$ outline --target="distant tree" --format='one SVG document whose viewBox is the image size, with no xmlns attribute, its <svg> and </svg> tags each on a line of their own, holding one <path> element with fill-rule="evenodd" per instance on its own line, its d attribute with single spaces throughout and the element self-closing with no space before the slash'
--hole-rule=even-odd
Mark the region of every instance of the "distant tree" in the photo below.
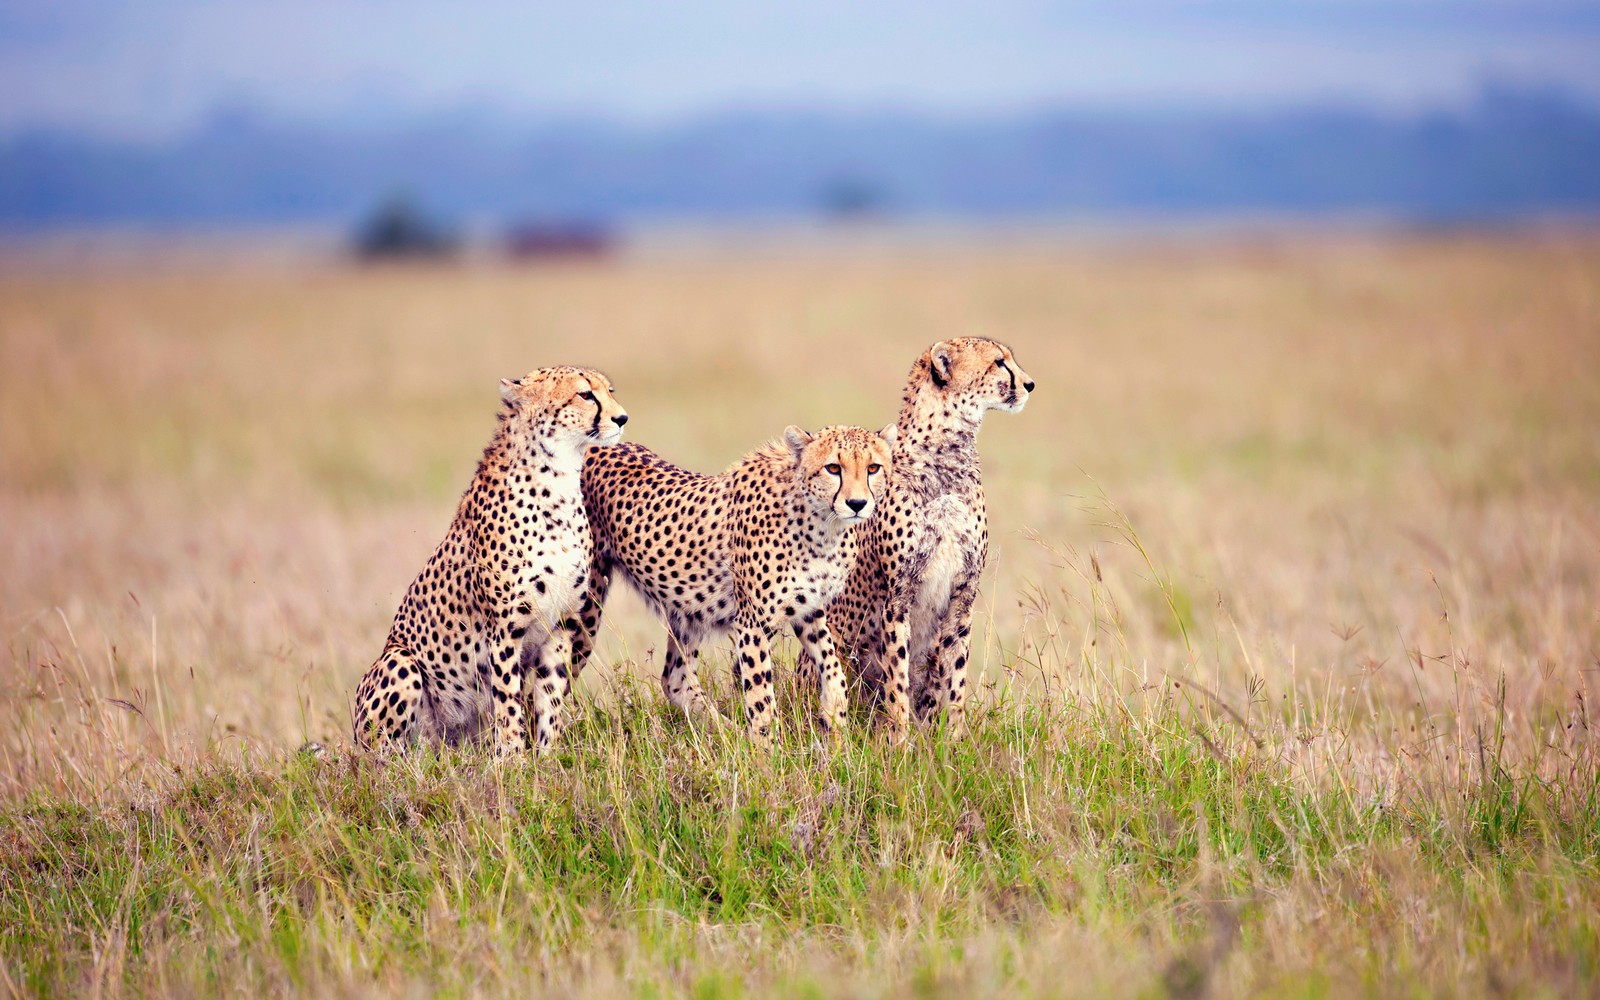
<svg viewBox="0 0 1600 1000">
<path fill-rule="evenodd" d="M 363 259 L 440 258 L 452 255 L 458 249 L 458 240 L 454 235 L 425 215 L 407 194 L 397 194 L 386 199 L 358 229 L 354 244 L 356 254 Z"/>
<path fill-rule="evenodd" d="M 822 187 L 820 206 L 824 214 L 837 219 L 854 219 L 882 213 L 888 202 L 881 187 L 869 180 L 859 176 L 847 175 L 830 179 Z"/>
</svg>

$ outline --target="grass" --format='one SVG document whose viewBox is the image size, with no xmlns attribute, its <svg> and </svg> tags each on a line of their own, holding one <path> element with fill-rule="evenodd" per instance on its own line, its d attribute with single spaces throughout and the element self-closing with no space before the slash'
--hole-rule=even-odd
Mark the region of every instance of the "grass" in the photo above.
<svg viewBox="0 0 1600 1000">
<path fill-rule="evenodd" d="M 277 993 L 633 996 L 1584 995 L 1600 989 L 1600 767 L 1592 682 L 1600 663 L 1600 381 L 1600 243 L 1574 235 L 1439 240 L 1313 239 L 1091 250 L 1034 247 L 913 254 L 638 258 L 592 268 L 357 270 L 312 264 L 9 274 L 0 281 L 0 984 L 24 995 Z M 693 732 L 659 697 L 660 630 L 634 601 L 619 597 L 580 695 L 573 738 L 553 757 L 498 766 L 473 753 L 370 759 L 342 749 L 350 694 L 410 577 L 437 540 L 492 422 L 493 379 L 551 361 L 594 363 L 614 376 L 635 438 L 709 470 L 789 423 L 886 422 L 913 354 L 932 340 L 973 331 L 1007 339 L 1041 385 L 1025 415 L 991 419 L 982 439 L 995 548 L 979 611 L 977 708 L 968 740 L 920 732 L 908 747 L 889 746 L 861 717 L 841 740 L 819 742 L 791 691 L 776 753 L 754 753 L 734 731 Z M 714 653 L 701 670 L 730 712 L 726 666 Z M 324 759 L 296 752 L 310 738 L 334 748 Z"/>
<path fill-rule="evenodd" d="M 1425 755 L 1376 792 L 1257 745 L 1239 724 L 1203 724 L 1169 691 L 1102 703 L 1032 698 L 991 703 L 964 742 L 926 733 L 902 749 L 864 733 L 822 745 L 796 717 L 772 759 L 750 749 L 735 734 L 693 733 L 649 690 L 629 682 L 608 711 L 588 713 L 559 755 L 497 767 L 481 755 L 209 757 L 144 801 L 94 805 L 31 794 L 7 806 L 0 930 L 11 985 L 24 991 L 337 992 L 362 984 L 392 991 L 824 996 L 853 994 L 1198 995 L 1211 985 L 1232 992 L 1318 996 L 1354 992 L 1490 990 L 1500 983 L 1557 996 L 1591 991 L 1600 978 L 1600 833 L 1594 821 L 1600 787 L 1594 757 L 1564 759 L 1565 772 L 1545 781 L 1507 769 L 1491 743 L 1467 787 L 1440 780 L 1449 770 Z"/>
</svg>

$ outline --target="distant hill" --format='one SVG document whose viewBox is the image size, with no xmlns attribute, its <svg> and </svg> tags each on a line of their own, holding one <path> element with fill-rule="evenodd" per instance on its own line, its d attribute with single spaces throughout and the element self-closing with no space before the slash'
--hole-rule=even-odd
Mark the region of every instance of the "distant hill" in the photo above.
<svg viewBox="0 0 1600 1000">
<path fill-rule="evenodd" d="M 1256 112 L 1214 110 L 1058 110 L 1006 117 L 957 120 L 902 114 L 860 115 L 779 111 L 717 115 L 661 128 L 590 122 L 530 123 L 465 112 L 380 127 L 285 122 L 242 110 L 216 116 L 204 127 L 166 143 L 119 141 L 35 130 L 0 138 L 0 225 L 13 231 L 89 225 L 353 221 L 390 191 L 405 190 L 430 210 L 448 217 L 555 216 L 730 219 L 823 212 L 842 190 L 869 197 L 873 210 L 903 215 L 1012 218 L 1080 213 L 1374 212 L 1427 221 L 1476 220 L 1600 207 L 1600 109 L 1555 92 L 1494 86 L 1467 108 L 1405 115 L 1332 107 Z"/>
</svg>

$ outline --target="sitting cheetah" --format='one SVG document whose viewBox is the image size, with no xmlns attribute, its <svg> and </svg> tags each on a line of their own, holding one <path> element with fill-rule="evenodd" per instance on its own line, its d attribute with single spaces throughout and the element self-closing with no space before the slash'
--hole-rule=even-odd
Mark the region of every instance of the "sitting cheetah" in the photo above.
<svg viewBox="0 0 1600 1000">
<path fill-rule="evenodd" d="M 615 444 L 628 417 L 613 398 L 610 380 L 593 370 L 557 366 L 537 370 L 522 378 L 502 380 L 499 424 L 445 538 L 409 588 L 393 622 L 384 650 L 359 684 L 354 707 L 354 737 L 362 745 L 406 743 L 418 738 L 456 743 L 481 733 L 491 708 L 496 748 L 502 755 L 527 746 L 525 710 L 534 716 L 538 747 L 549 747 L 562 731 L 561 710 L 568 688 L 568 631 L 556 625 L 580 609 L 593 546 L 579 481 L 584 454 L 592 444 Z M 537 679 L 525 706 L 524 681 L 531 668 Z"/>
<path fill-rule="evenodd" d="M 821 667 L 820 721 L 830 730 L 843 726 L 846 707 L 844 678 L 825 619 L 825 607 L 842 589 L 855 557 L 854 526 L 868 522 L 885 491 L 896 428 L 891 425 L 878 434 L 858 427 L 830 427 L 813 435 L 791 425 L 781 441 L 759 448 L 718 476 L 700 475 L 672 465 L 641 445 L 590 450 L 583 472 L 583 488 L 596 540 L 586 612 L 572 630 L 574 675 L 588 657 L 613 573 L 619 572 L 667 622 L 669 634 L 662 681 L 667 699 L 687 712 L 711 714 L 692 662 L 705 635 L 733 628 L 736 634 L 735 679 L 742 689 L 747 723 L 755 743 L 770 743 L 773 702 L 769 639 L 786 624 Z"/>
<path fill-rule="evenodd" d="M 946 704 L 952 732 L 963 731 L 972 606 L 988 551 L 987 517 L 976 438 L 987 410 L 1017 413 L 1024 409 L 1035 384 L 1005 345 L 975 336 L 944 341 L 931 346 L 914 364 L 905 388 L 888 491 L 875 520 L 856 529 L 861 552 L 843 595 L 828 608 L 836 639 L 856 665 L 860 685 L 870 698 L 880 699 L 892 731 L 903 734 L 907 723 L 910 664 L 917 664 L 916 715 L 925 722 Z M 797 669 L 803 683 L 815 683 L 815 667 L 803 649 Z"/>
</svg>

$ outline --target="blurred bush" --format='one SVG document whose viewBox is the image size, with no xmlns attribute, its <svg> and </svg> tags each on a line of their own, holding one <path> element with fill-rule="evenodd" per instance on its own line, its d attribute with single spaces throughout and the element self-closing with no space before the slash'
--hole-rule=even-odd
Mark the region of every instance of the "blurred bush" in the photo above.
<svg viewBox="0 0 1600 1000">
<path fill-rule="evenodd" d="M 409 196 L 400 193 L 385 200 L 359 228 L 354 239 L 354 250 L 359 259 L 368 260 L 415 258 L 438 259 L 453 256 L 459 248 L 459 240 L 455 234 L 422 212 Z"/>
</svg>

